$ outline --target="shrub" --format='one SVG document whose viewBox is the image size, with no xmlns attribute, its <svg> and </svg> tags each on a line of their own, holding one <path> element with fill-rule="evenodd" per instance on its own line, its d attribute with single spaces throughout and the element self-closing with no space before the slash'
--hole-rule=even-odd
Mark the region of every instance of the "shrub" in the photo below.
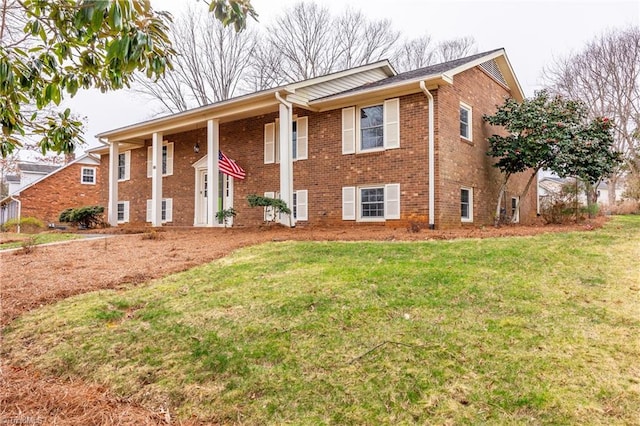
<svg viewBox="0 0 640 426">
<path fill-rule="evenodd" d="M 250 207 L 264 207 L 271 208 L 273 212 L 272 221 L 275 222 L 278 217 L 280 213 L 291 214 L 291 210 L 283 200 L 266 197 L 259 196 L 255 194 L 250 194 L 247 198 Z"/>
<path fill-rule="evenodd" d="M 24 217 L 19 219 L 15 218 L 9 220 L 2 225 L 2 232 L 17 232 L 19 226 L 21 232 L 28 233 L 36 233 L 40 231 L 45 227 L 44 223 L 40 220 L 36 218 L 32 217 Z"/>
<path fill-rule="evenodd" d="M 226 229 L 228 223 L 228 219 L 236 216 L 237 212 L 232 208 L 227 208 L 229 209 L 224 209 L 216 213 L 216 217 L 219 221 L 223 223 Z"/>
<path fill-rule="evenodd" d="M 73 208 L 69 208 L 62 211 L 59 216 L 59 221 L 62 222 L 74 224 L 84 228 L 92 228 L 103 223 L 103 219 L 102 215 L 104 211 L 104 207 L 100 206 L 83 206 L 85 207 Z"/>
</svg>

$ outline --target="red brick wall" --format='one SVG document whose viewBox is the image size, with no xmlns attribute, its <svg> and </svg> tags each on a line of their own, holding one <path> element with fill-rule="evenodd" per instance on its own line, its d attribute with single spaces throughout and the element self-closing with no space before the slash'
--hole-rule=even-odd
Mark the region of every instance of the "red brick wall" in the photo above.
<svg viewBox="0 0 640 426">
<path fill-rule="evenodd" d="M 106 181 L 98 166 L 75 163 L 66 167 L 25 189 L 20 192 L 21 212 L 21 217 L 35 217 L 46 223 L 57 223 L 60 212 L 67 208 L 72 208 L 93 205 L 101 205 L 106 207 L 106 199 L 102 200 L 100 188 Z M 96 185 L 80 184 L 82 167 L 96 167 Z"/>
<path fill-rule="evenodd" d="M 342 187 L 351 186 L 399 183 L 401 192 L 401 220 L 386 221 L 389 226 L 405 226 L 410 222 L 428 223 L 428 98 L 422 93 L 400 97 L 400 148 L 378 152 L 342 155 L 342 109 L 319 113 L 298 109 L 293 112 L 299 116 L 308 116 L 308 159 L 294 162 L 294 190 L 308 190 L 309 221 L 298 224 L 353 224 L 342 220 Z M 482 121 L 482 114 L 492 113 L 508 92 L 483 72 L 476 68 L 455 76 L 455 86 L 444 87 L 434 92 L 436 119 L 436 227 L 460 227 L 460 186 L 474 187 L 474 226 L 492 223 L 500 175 L 486 155 L 487 147 L 486 137 L 494 131 Z M 263 219 L 263 209 L 249 207 L 246 199 L 249 194 L 279 190 L 279 164 L 264 164 L 264 124 L 274 122 L 278 114 L 274 113 L 220 124 L 220 148 L 247 171 L 246 180 L 234 180 L 234 208 L 238 214 L 234 220 L 235 226 L 260 224 Z M 164 136 L 164 139 L 174 143 L 173 175 L 162 178 L 164 198 L 173 198 L 173 223 L 167 225 L 192 226 L 194 222 L 194 199 L 195 171 L 192 165 L 206 154 L 206 129 Z M 146 223 L 146 201 L 151 195 L 151 179 L 146 177 L 147 148 L 151 141 L 146 141 L 145 147 L 131 151 L 131 181 L 119 183 L 119 201 L 130 201 L 130 222 Z M 473 106 L 473 143 L 463 142 L 459 136 L 459 101 Z M 521 210 L 522 222 L 531 218 L 531 205 L 535 214 L 535 187 Z M 200 143 L 200 154 L 193 154 L 193 146 L 197 139 Z M 522 182 L 515 178 L 511 190 Z M 108 164 L 108 156 L 103 156 L 104 164 Z M 106 166 L 101 177 L 106 178 Z"/>
<path fill-rule="evenodd" d="M 461 226 L 460 213 L 460 190 L 462 186 L 473 188 L 473 205 L 474 221 L 468 226 L 474 226 L 493 223 L 499 188 L 502 176 L 497 168 L 492 167 L 493 161 L 486 153 L 489 149 L 487 139 L 490 135 L 500 131 L 500 128 L 490 126 L 481 118 L 486 114 L 493 114 L 498 106 L 503 103 L 509 92 L 481 70 L 476 67 L 455 76 L 453 86 L 441 87 L 438 91 L 437 112 L 438 134 L 436 140 L 436 149 L 439 167 L 436 191 L 437 223 L 439 228 L 457 227 Z M 472 107 L 472 141 L 470 142 L 460 137 L 459 118 L 460 101 Z M 520 218 L 523 223 L 530 222 L 536 215 L 536 190 L 534 185 L 526 199 L 522 202 Z M 519 175 L 511 178 L 507 196 L 509 203 L 512 193 L 520 191 L 527 177 Z"/>
</svg>

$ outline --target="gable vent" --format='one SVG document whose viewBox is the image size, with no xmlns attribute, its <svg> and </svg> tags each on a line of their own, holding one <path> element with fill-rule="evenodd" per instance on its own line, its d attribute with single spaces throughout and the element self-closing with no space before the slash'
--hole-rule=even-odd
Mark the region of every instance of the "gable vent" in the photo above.
<svg viewBox="0 0 640 426">
<path fill-rule="evenodd" d="M 508 86 L 506 81 L 499 68 L 495 60 L 494 59 L 481 63 L 480 66 L 481 68 L 496 80 L 505 86 Z"/>
</svg>

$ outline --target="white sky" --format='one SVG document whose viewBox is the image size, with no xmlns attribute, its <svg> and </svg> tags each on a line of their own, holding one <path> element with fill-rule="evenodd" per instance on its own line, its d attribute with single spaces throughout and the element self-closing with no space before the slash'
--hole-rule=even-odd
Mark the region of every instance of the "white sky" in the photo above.
<svg viewBox="0 0 640 426">
<path fill-rule="evenodd" d="M 469 35 L 475 37 L 479 52 L 504 47 L 526 96 L 532 96 L 540 87 L 540 77 L 543 67 L 557 58 L 581 50 L 587 43 L 606 30 L 632 25 L 640 25 L 640 0 L 581 1 L 567 0 L 556 1 L 542 0 L 533 1 L 429 0 L 315 0 L 338 15 L 346 7 L 362 10 L 369 18 L 390 18 L 395 28 L 410 38 L 428 33 L 436 41 Z M 102 94 L 96 91 L 89 91 L 78 95 L 67 103 L 76 114 L 87 117 L 87 127 L 86 140 L 91 147 L 96 145 L 95 134 L 151 118 L 150 112 L 141 96 L 124 91 Z M 250 25 L 264 26 L 285 9 L 295 4 L 299 0 L 251 0 L 259 15 L 259 24 L 251 20 Z M 150 0 L 156 10 L 167 10 L 176 15 L 188 4 L 199 0 Z"/>
</svg>

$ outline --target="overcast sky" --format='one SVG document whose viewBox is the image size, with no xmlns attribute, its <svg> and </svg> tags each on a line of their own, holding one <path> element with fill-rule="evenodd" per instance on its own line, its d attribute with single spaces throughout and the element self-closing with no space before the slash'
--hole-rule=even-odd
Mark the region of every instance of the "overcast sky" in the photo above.
<svg viewBox="0 0 640 426">
<path fill-rule="evenodd" d="M 429 33 L 435 41 L 471 35 L 475 37 L 479 52 L 504 47 L 526 96 L 532 96 L 540 87 L 540 77 L 543 67 L 557 58 L 579 51 L 590 41 L 605 30 L 640 24 L 640 0 L 580 1 L 571 0 L 555 1 L 540 0 L 534 1 L 505 0 L 501 1 L 411 0 L 316 0 L 320 4 L 325 6 L 338 15 L 348 5 L 354 9 L 363 11 L 369 18 L 390 18 L 395 28 L 408 37 L 415 37 Z M 92 146 L 96 145 L 95 134 L 151 118 L 151 113 L 142 97 L 124 91 L 102 94 L 94 90 L 78 95 L 67 103 L 75 113 L 87 117 L 87 129 L 86 140 Z M 265 26 L 275 17 L 294 4 L 299 0 L 251 0 L 259 15 L 259 23 L 251 21 L 249 25 Z M 167 10 L 176 15 L 188 4 L 199 0 L 150 0 L 156 10 Z"/>
</svg>

